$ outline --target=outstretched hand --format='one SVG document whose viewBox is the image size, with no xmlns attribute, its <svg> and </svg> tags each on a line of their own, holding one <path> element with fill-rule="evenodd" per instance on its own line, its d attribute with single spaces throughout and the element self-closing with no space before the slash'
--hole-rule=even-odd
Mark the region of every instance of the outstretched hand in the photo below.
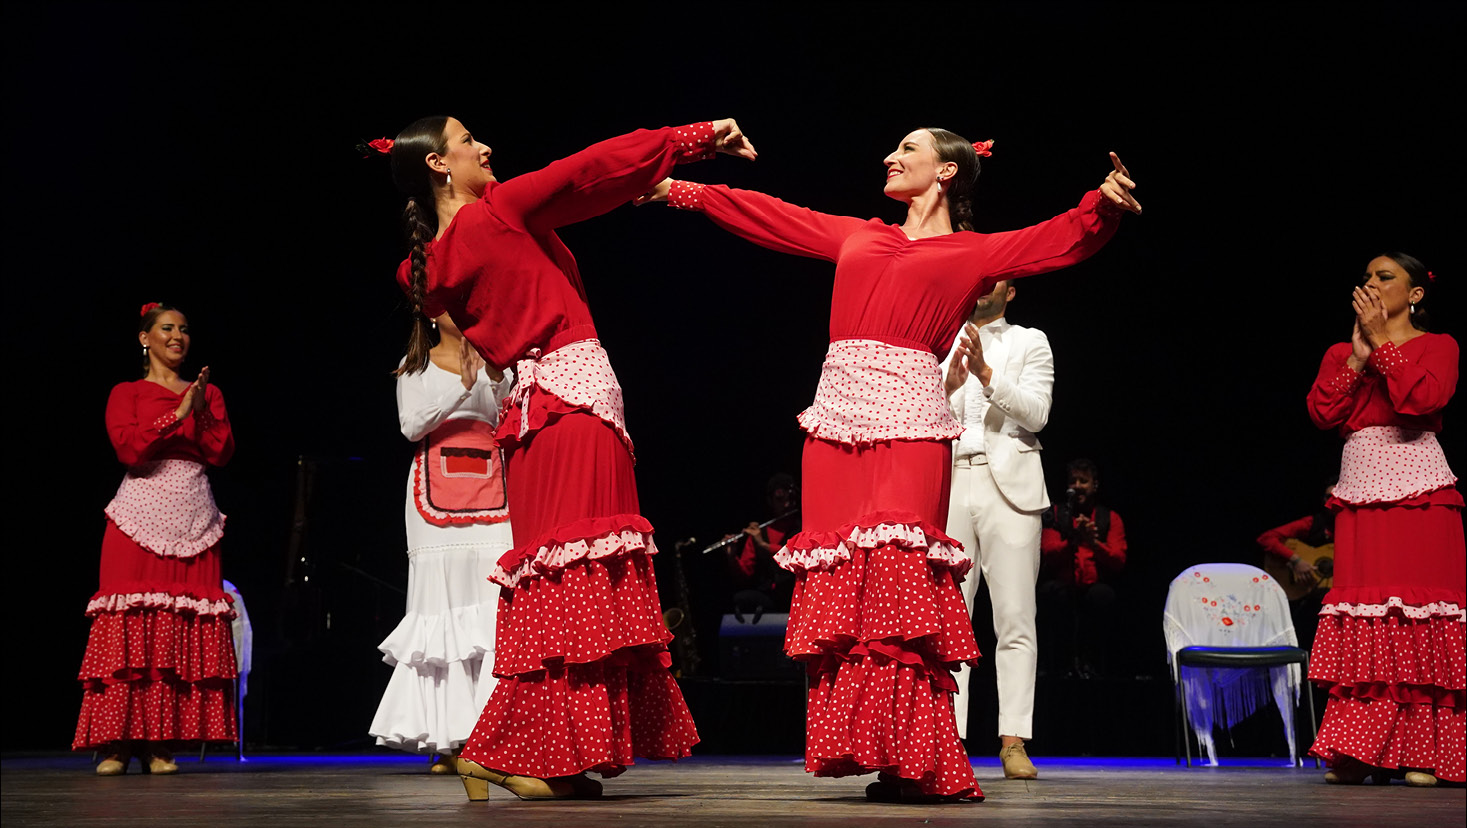
<svg viewBox="0 0 1467 828">
<path fill-rule="evenodd" d="M 756 159 L 758 154 L 753 145 L 741 131 L 733 118 L 716 120 L 712 122 L 715 135 L 715 150 L 720 153 L 736 156 L 752 161 Z"/>
<path fill-rule="evenodd" d="M 1130 193 L 1136 186 L 1127 169 L 1115 152 L 1109 153 L 1114 169 L 1106 177 L 1099 189 L 1103 196 L 1119 208 L 1138 215 L 1142 213 L 1142 207 Z"/>
</svg>

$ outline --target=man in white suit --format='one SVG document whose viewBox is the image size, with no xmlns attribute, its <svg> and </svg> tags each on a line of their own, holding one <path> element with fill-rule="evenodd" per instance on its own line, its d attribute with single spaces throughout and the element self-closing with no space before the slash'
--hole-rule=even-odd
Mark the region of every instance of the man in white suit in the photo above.
<svg viewBox="0 0 1467 828">
<path fill-rule="evenodd" d="M 1003 316 L 1016 291 L 1008 281 L 1001 281 L 991 293 L 979 299 L 948 360 L 945 385 L 952 410 L 965 429 L 954 445 L 954 467 L 947 532 L 966 547 L 975 565 L 962 587 L 970 614 L 980 578 L 988 581 L 997 643 L 994 658 L 997 675 L 1001 756 L 1006 778 L 1038 778 L 1023 744 L 1031 737 L 1037 656 L 1036 635 L 1036 580 L 1040 565 L 1041 515 L 1049 506 L 1040 460 L 1041 447 L 1036 435 L 1046 424 L 1052 402 L 1053 358 L 1047 337 L 1041 331 L 1009 324 Z M 970 670 L 965 665 L 957 676 L 959 691 L 955 701 L 959 734 L 966 737 Z"/>
</svg>

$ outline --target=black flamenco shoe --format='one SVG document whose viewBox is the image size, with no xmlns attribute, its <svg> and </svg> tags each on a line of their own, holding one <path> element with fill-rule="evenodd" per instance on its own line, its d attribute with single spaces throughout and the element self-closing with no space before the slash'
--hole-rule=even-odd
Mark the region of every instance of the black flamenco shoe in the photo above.
<svg viewBox="0 0 1467 828">
<path fill-rule="evenodd" d="M 601 782 L 588 776 L 584 771 L 580 774 L 557 778 L 569 784 L 573 790 L 575 798 L 582 799 L 597 799 L 603 796 L 603 787 Z"/>
</svg>

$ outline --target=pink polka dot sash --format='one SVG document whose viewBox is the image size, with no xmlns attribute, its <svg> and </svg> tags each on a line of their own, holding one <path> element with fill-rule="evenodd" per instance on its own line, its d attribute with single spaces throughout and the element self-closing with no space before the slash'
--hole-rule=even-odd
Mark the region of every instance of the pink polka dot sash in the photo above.
<svg viewBox="0 0 1467 828">
<path fill-rule="evenodd" d="M 548 353 L 541 354 L 538 349 L 516 363 L 517 384 L 509 403 L 528 410 L 531 388 L 538 388 L 572 405 L 584 408 L 612 426 L 631 451 L 632 442 L 626 428 L 623 394 L 606 352 L 597 339 L 588 339 L 568 344 Z M 518 435 L 522 440 L 529 431 L 529 417 L 524 416 L 520 420 Z"/>
<path fill-rule="evenodd" d="M 905 348 L 874 340 L 844 339 L 830 343 L 813 404 L 797 416 L 801 428 L 815 438 L 857 446 L 889 440 L 955 440 L 963 429 L 950 410 L 943 391 L 942 370 L 937 356 L 928 351 Z"/>
<path fill-rule="evenodd" d="M 218 542 L 223 535 L 225 516 L 218 510 L 212 495 L 203 464 L 186 459 L 164 459 L 131 467 L 105 512 L 122 531 L 141 546 L 160 556 L 186 558 L 198 555 Z"/>
<path fill-rule="evenodd" d="M 1413 430 L 1395 426 L 1371 426 L 1350 434 L 1343 449 L 1339 481 L 1334 491 L 1334 497 L 1351 504 L 1391 503 L 1452 486 L 1456 481 L 1434 432 Z"/>
</svg>

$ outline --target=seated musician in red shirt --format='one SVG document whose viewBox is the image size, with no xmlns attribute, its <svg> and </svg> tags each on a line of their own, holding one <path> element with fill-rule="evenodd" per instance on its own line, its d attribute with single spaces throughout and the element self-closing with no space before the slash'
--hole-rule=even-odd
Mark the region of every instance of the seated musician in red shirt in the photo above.
<svg viewBox="0 0 1467 828">
<path fill-rule="evenodd" d="M 1067 465 L 1068 487 L 1065 498 L 1045 512 L 1041 537 L 1041 573 L 1038 591 L 1040 638 L 1053 656 L 1045 661 L 1053 667 L 1086 679 L 1103 674 L 1106 668 L 1107 643 L 1112 634 L 1116 589 L 1110 581 L 1124 569 L 1127 548 L 1124 525 L 1119 514 L 1098 503 L 1099 474 L 1093 461 L 1078 458 Z"/>
</svg>

